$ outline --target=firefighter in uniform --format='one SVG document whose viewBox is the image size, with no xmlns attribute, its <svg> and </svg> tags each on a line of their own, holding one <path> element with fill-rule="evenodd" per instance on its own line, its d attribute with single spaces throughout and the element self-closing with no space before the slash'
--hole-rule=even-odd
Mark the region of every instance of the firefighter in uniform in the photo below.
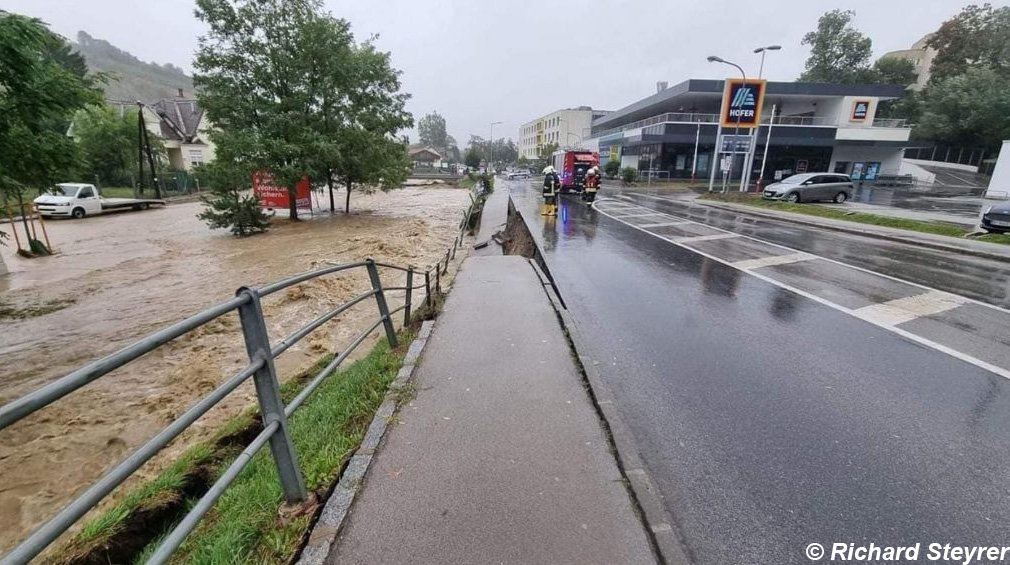
<svg viewBox="0 0 1010 565">
<path fill-rule="evenodd" d="M 543 171 L 544 176 L 543 191 L 542 193 L 545 201 L 543 215 L 550 216 L 557 216 L 557 196 L 560 189 L 560 179 L 553 167 L 549 165 Z"/>
<path fill-rule="evenodd" d="M 583 196 L 583 200 L 590 203 L 594 202 L 600 181 L 600 174 L 599 167 L 595 165 L 587 171 L 585 179 L 585 184 Z"/>
</svg>

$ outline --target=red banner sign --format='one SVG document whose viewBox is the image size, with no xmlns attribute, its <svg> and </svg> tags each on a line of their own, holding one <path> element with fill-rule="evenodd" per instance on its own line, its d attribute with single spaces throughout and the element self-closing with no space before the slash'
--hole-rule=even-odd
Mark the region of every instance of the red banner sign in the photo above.
<svg viewBox="0 0 1010 565">
<path fill-rule="evenodd" d="M 268 208 L 289 209 L 289 192 L 286 187 L 275 185 L 273 175 L 265 171 L 253 172 L 253 190 L 255 195 L 260 202 L 261 207 Z M 311 185 L 307 177 L 303 177 L 296 185 L 296 208 L 311 208 Z"/>
</svg>

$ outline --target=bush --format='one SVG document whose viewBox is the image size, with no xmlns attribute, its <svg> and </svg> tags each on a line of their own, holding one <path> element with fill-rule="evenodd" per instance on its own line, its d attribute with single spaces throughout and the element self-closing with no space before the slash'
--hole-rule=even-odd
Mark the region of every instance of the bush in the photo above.
<svg viewBox="0 0 1010 565">
<path fill-rule="evenodd" d="M 620 170 L 621 180 L 626 184 L 631 184 L 635 182 L 638 178 L 639 173 L 637 169 L 632 167 L 626 167 Z"/>
<path fill-rule="evenodd" d="M 604 171 L 608 178 L 613 179 L 617 177 L 620 172 L 620 161 L 615 159 L 611 159 L 605 164 Z"/>
</svg>

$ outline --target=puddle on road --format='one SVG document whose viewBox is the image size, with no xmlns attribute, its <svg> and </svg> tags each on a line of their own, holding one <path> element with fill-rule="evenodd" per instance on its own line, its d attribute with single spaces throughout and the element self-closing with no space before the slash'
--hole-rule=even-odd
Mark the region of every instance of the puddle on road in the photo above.
<svg viewBox="0 0 1010 565">
<path fill-rule="evenodd" d="M 220 231 L 211 232 L 198 218 L 200 203 L 175 203 L 163 209 L 46 223 L 50 238 L 60 255 L 31 261 L 15 257 L 7 247 L 1 251 L 12 274 L 1 278 L 0 301 L 19 307 L 72 297 L 74 304 L 57 312 L 25 320 L 0 320 L 0 404 L 58 378 L 89 361 L 112 352 L 145 335 L 231 297 L 236 287 L 260 285 L 313 268 L 372 257 L 395 264 L 432 265 L 452 242 L 469 196 L 464 189 L 410 187 L 385 194 L 352 195 L 350 216 L 322 214 L 298 223 L 278 219 L 268 234 L 239 239 Z M 231 313 L 102 378 L 0 434 L 0 551 L 5 550 L 117 462 L 247 362 L 236 315 Z M 263 300 L 270 334 L 274 342 L 331 308 L 371 288 L 365 270 L 355 270 L 300 284 Z M 322 327 L 278 359 L 278 370 L 286 377 L 360 333 L 376 318 L 375 304 L 366 300 Z M 251 384 L 232 393 L 223 404 L 200 420 L 188 440 L 210 433 L 221 420 L 255 401 Z M 402 275 L 391 271 L 382 277 L 388 286 L 402 286 Z M 150 465 L 142 471 L 148 476 L 157 470 Z M 390 304 L 400 304 L 403 297 L 390 297 Z"/>
</svg>

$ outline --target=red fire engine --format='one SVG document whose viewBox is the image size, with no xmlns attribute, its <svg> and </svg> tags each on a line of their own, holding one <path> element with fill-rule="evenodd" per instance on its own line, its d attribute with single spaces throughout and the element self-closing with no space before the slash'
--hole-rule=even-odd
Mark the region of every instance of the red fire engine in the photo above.
<svg viewBox="0 0 1010 565">
<path fill-rule="evenodd" d="M 586 171 L 593 166 L 598 166 L 600 161 L 598 153 L 585 150 L 559 150 L 552 155 L 552 163 L 560 178 L 562 192 L 583 192 L 585 181 Z"/>
</svg>

